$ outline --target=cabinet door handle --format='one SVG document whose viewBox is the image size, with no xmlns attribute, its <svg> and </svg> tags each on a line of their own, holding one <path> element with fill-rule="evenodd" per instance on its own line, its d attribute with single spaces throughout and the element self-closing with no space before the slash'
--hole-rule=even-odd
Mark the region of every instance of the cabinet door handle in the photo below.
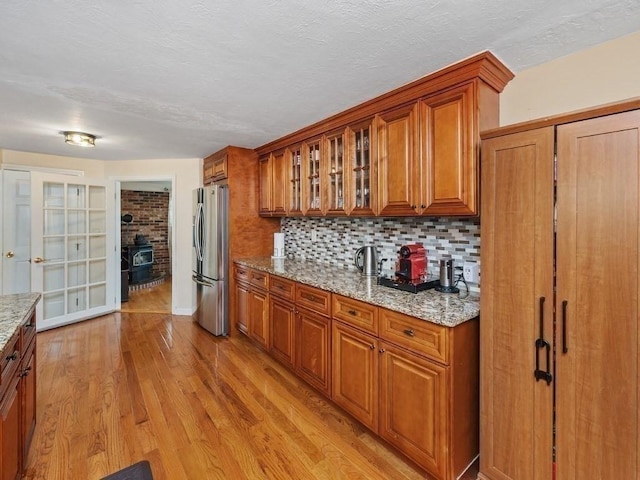
<svg viewBox="0 0 640 480">
<path fill-rule="evenodd" d="M 535 342 L 536 353 L 534 377 L 535 377 L 536 381 L 545 380 L 548 386 L 554 378 L 550 372 L 550 354 L 551 346 L 544 338 L 544 309 L 545 297 L 540 297 L 539 302 L 539 319 L 540 337 Z M 540 370 L 540 350 L 544 348 L 546 355 L 546 370 Z"/>
<path fill-rule="evenodd" d="M 568 353 L 567 336 L 567 309 L 568 301 L 564 300 L 562 303 L 562 350 L 563 354 Z"/>
<path fill-rule="evenodd" d="M 379 349 L 379 353 L 385 353 L 385 349 L 383 348 L 381 349 Z"/>
<path fill-rule="evenodd" d="M 12 354 L 6 357 L 6 360 L 9 361 L 14 361 L 18 358 L 18 354 L 15 352 L 12 353 Z"/>
<path fill-rule="evenodd" d="M 353 310 L 348 310 L 348 312 L 346 312 L 353 316 L 357 316 L 357 311 Z"/>
<path fill-rule="evenodd" d="M 375 349 L 375 345 L 371 344 L 370 347 L 371 350 L 374 350 Z"/>
<path fill-rule="evenodd" d="M 30 366 L 23 370 L 23 372 L 21 372 L 20 377 L 22 377 L 23 378 L 28 376 L 30 371 L 32 367 Z"/>
<path fill-rule="evenodd" d="M 415 333 L 413 329 L 405 329 L 403 332 L 407 335 L 412 337 L 415 336 Z"/>
</svg>

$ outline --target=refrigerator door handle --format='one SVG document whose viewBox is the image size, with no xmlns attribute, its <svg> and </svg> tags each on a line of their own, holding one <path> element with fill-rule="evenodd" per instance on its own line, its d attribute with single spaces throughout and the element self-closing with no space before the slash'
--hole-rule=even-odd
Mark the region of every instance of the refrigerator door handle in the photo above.
<svg viewBox="0 0 640 480">
<path fill-rule="evenodd" d="M 194 230 L 196 255 L 198 260 L 202 262 L 203 256 L 203 246 L 202 242 L 203 238 L 202 234 L 203 224 L 203 207 L 202 203 L 198 203 L 195 218 L 195 225 Z"/>
<path fill-rule="evenodd" d="M 196 283 L 200 285 L 208 287 L 212 287 L 215 286 L 214 283 L 206 281 L 196 275 L 192 275 L 192 280 Z"/>
</svg>

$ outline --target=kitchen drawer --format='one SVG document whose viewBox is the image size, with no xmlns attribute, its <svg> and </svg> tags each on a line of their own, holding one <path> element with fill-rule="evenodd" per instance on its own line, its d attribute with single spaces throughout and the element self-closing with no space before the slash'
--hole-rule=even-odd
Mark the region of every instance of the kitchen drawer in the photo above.
<svg viewBox="0 0 640 480">
<path fill-rule="evenodd" d="M 375 335 L 378 335 L 378 307 L 370 304 L 339 295 L 333 294 L 333 304 L 332 308 L 333 314 L 333 318 L 343 321 L 355 327 L 360 328 Z"/>
<path fill-rule="evenodd" d="M 269 286 L 269 274 L 258 270 L 249 269 L 249 283 L 254 286 L 262 289 L 267 290 Z"/>
<path fill-rule="evenodd" d="M 331 296 L 330 292 L 325 291 L 306 285 L 298 283 L 298 284 L 295 290 L 295 302 L 297 306 L 303 306 L 317 313 L 328 316 L 331 316 Z"/>
<path fill-rule="evenodd" d="M 405 315 L 401 313 L 380 308 L 379 336 L 383 339 L 445 364 L 448 364 L 449 358 L 448 337 L 449 328 Z"/>
<path fill-rule="evenodd" d="M 16 331 L 12 338 L 8 341 L 3 351 L 0 360 L 0 397 L 2 396 L 11 380 L 16 374 L 20 361 L 20 335 L 19 331 Z"/>
<path fill-rule="evenodd" d="M 234 265 L 234 276 L 237 280 L 247 282 L 249 282 L 249 276 L 250 268 L 244 266 L 236 263 Z"/>
<path fill-rule="evenodd" d="M 35 312 L 32 312 L 28 319 L 22 324 L 21 329 L 22 343 L 21 347 L 21 351 L 24 352 L 31 342 L 35 336 L 36 330 L 36 321 Z"/>
<path fill-rule="evenodd" d="M 269 289 L 272 294 L 277 295 L 283 298 L 287 299 L 294 300 L 295 286 L 295 282 L 291 280 L 285 279 L 281 277 L 270 275 L 269 284 Z"/>
</svg>

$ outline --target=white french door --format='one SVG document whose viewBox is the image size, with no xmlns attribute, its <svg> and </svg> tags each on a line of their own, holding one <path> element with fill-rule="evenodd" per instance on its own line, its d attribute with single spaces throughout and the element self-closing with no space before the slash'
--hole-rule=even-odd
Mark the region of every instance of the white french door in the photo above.
<svg viewBox="0 0 640 480">
<path fill-rule="evenodd" d="M 30 209 L 31 198 L 30 193 L 30 173 L 27 171 L 7 170 L 0 172 L 2 180 L 2 243 L 1 272 L 0 293 L 4 295 L 29 292 L 31 287 L 30 276 Z"/>
<path fill-rule="evenodd" d="M 32 291 L 42 293 L 42 298 L 38 305 L 38 331 L 102 315 L 115 310 L 115 229 L 109 220 L 114 218 L 115 201 L 112 188 L 106 181 L 86 178 L 37 172 L 31 172 L 32 212 L 31 232 L 32 240 L 31 269 Z"/>
</svg>

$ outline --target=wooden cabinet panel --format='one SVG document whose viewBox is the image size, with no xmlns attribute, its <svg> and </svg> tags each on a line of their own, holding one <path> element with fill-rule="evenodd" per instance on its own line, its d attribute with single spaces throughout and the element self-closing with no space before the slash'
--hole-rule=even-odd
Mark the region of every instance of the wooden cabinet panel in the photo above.
<svg viewBox="0 0 640 480">
<path fill-rule="evenodd" d="M 556 428 L 557 480 L 576 480 L 584 478 L 640 479 L 638 455 L 640 449 L 640 401 L 638 393 L 640 374 L 640 333 L 639 329 L 640 309 L 638 303 L 640 258 L 640 110 L 557 126 L 557 298 L 557 323 L 562 326 L 556 333 Z M 606 278 L 616 278 L 622 281 L 606 282 Z"/>
<path fill-rule="evenodd" d="M 235 263 L 234 266 L 234 275 L 237 280 L 240 281 L 248 283 L 250 280 L 250 275 L 249 277 L 250 270 L 249 268 L 239 264 Z"/>
<path fill-rule="evenodd" d="M 273 168 L 272 166 L 273 177 L 271 201 L 271 206 L 270 208 L 272 215 L 281 216 L 285 214 L 285 202 L 287 178 L 287 172 L 284 152 L 280 151 L 273 155 Z"/>
<path fill-rule="evenodd" d="M 249 278 L 249 282 L 251 285 L 263 290 L 267 290 L 269 287 L 269 277 L 268 273 L 256 270 L 250 269 L 248 273 Z"/>
<path fill-rule="evenodd" d="M 449 364 L 449 328 L 429 322 L 420 320 L 391 310 L 380 308 L 380 320 L 379 333 L 381 338 L 392 342 L 445 364 Z"/>
<path fill-rule="evenodd" d="M 302 149 L 303 169 L 303 180 L 305 184 L 303 188 L 303 214 L 312 216 L 323 215 L 326 207 L 325 178 L 325 166 L 322 136 L 314 139 L 306 141 L 303 145 Z"/>
<path fill-rule="evenodd" d="M 373 305 L 340 295 L 334 294 L 333 297 L 333 308 L 332 306 L 333 317 L 351 325 L 362 329 L 375 335 L 378 335 L 378 307 Z"/>
<path fill-rule="evenodd" d="M 302 214 L 302 209 L 303 189 L 305 186 L 303 179 L 302 156 L 302 147 L 299 145 L 288 147 L 285 151 L 285 163 L 288 167 L 287 180 L 288 190 L 286 194 L 285 208 L 288 216 L 296 216 Z"/>
<path fill-rule="evenodd" d="M 0 400 L 0 460 L 2 479 L 14 480 L 20 477 L 21 467 L 21 462 L 20 458 L 21 452 L 20 425 L 20 406 L 19 383 L 18 375 L 15 374 L 9 379 L 7 388 L 4 395 Z"/>
<path fill-rule="evenodd" d="M 259 158 L 259 214 L 262 215 L 270 216 L 272 211 L 273 179 L 274 174 L 273 163 L 273 158 L 271 154 Z"/>
<path fill-rule="evenodd" d="M 448 471 L 447 462 L 448 445 L 447 438 L 449 407 L 447 372 L 444 367 L 410 354 L 381 340 L 380 345 L 381 379 L 380 414 L 379 434 L 425 468 L 437 478 L 453 478 Z"/>
<path fill-rule="evenodd" d="M 414 103 L 380 115 L 378 121 L 378 145 L 379 215 L 414 215 L 418 214 L 419 188 L 419 176 L 420 172 L 418 142 L 419 135 L 418 128 L 418 104 Z"/>
<path fill-rule="evenodd" d="M 359 331 L 339 322 L 333 321 L 332 340 L 333 345 L 332 354 L 333 388 L 332 400 L 339 405 L 373 431 L 378 432 L 378 416 L 379 372 L 378 361 L 379 355 L 377 338 Z"/>
<path fill-rule="evenodd" d="M 263 349 L 267 350 L 269 341 L 269 313 L 268 294 L 264 291 L 252 287 L 249 294 L 249 317 L 248 332 L 250 337 L 260 345 Z"/>
<path fill-rule="evenodd" d="M 423 150 L 422 161 L 424 168 L 422 175 L 423 208 L 421 212 L 427 215 L 478 215 L 478 153 L 475 147 L 475 139 L 479 133 L 474 126 L 475 110 L 475 102 L 474 83 L 469 83 L 443 93 L 429 97 L 420 102 L 421 117 L 420 121 L 422 134 L 421 141 Z"/>
<path fill-rule="evenodd" d="M 292 302 L 271 295 L 269 302 L 269 320 L 270 324 L 269 331 L 270 336 L 269 351 L 271 355 L 283 363 L 289 366 L 293 366 L 294 362 L 294 342 L 295 310 Z"/>
<path fill-rule="evenodd" d="M 331 371 L 330 366 L 331 324 L 329 319 L 304 309 L 300 309 L 296 315 L 295 332 L 296 343 L 295 358 L 296 371 L 303 379 L 326 395 L 331 396 Z"/>
<path fill-rule="evenodd" d="M 348 205 L 346 201 L 347 189 L 350 179 L 347 160 L 348 150 L 347 141 L 344 128 L 338 131 L 329 133 L 324 136 L 324 148 L 325 156 L 323 160 L 326 162 L 327 166 L 324 172 L 326 183 L 326 215 L 337 216 L 346 215 Z"/>
<path fill-rule="evenodd" d="M 227 174 L 228 156 L 226 150 L 222 150 L 205 158 L 203 162 L 203 181 L 204 185 L 207 185 L 217 181 L 223 180 L 227 178 Z"/>
<path fill-rule="evenodd" d="M 34 434 L 36 422 L 36 356 L 35 352 L 36 342 L 33 337 L 23 357 L 21 369 L 21 383 L 20 387 L 21 401 L 21 448 L 22 468 L 26 469 L 29 448 Z M 35 321 L 33 330 L 35 331 Z"/>
<path fill-rule="evenodd" d="M 274 295 L 293 301 L 295 297 L 295 282 L 275 275 L 269 275 L 269 291 Z"/>
<path fill-rule="evenodd" d="M 249 304 L 250 289 L 249 285 L 241 282 L 236 283 L 236 318 L 235 320 L 236 328 L 241 332 L 248 335 L 248 324 L 250 316 L 250 302 Z"/>
<path fill-rule="evenodd" d="M 317 288 L 302 284 L 298 284 L 295 290 L 296 305 L 307 308 L 323 315 L 329 316 L 331 313 L 331 296 L 330 292 L 324 291 Z"/>
</svg>

